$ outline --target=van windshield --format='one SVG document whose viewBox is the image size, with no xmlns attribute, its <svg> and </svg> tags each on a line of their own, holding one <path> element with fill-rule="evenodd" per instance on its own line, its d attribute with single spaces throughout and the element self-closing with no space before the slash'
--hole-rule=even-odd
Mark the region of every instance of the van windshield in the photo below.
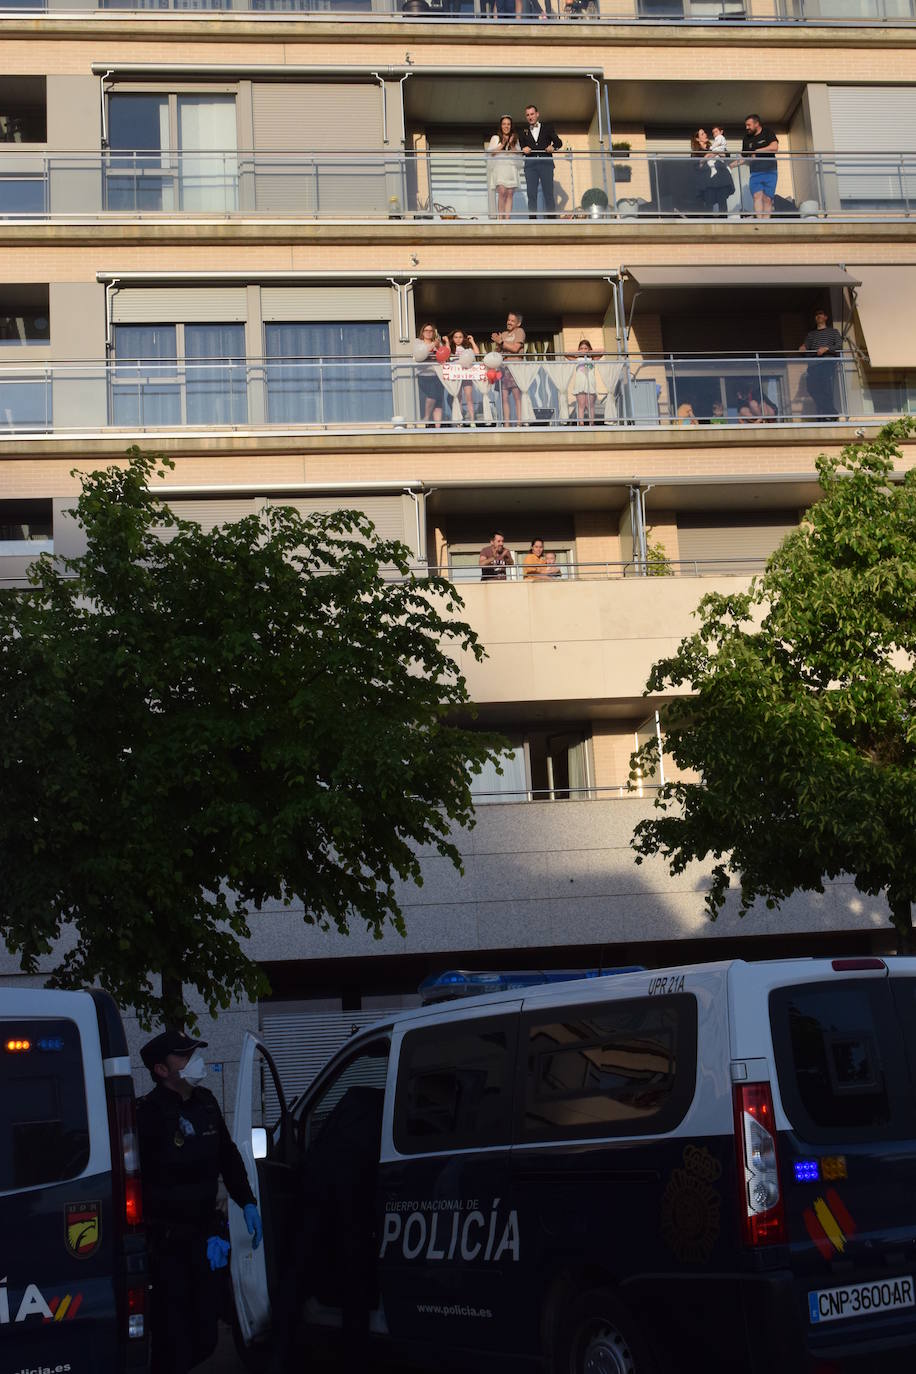
<svg viewBox="0 0 916 1374">
<path fill-rule="evenodd" d="M 5 1019 L 0 1020 L 0 1192 L 67 1180 L 83 1173 L 89 1158 L 89 1134 L 80 1037 L 77 1025 L 68 1019 Z"/>
<path fill-rule="evenodd" d="M 780 1091 L 787 1112 L 797 1130 L 810 1141 L 909 1136 L 913 1131 L 912 1091 L 906 1062 L 901 1050 L 900 1027 L 893 1008 L 887 980 L 848 980 L 794 985 L 771 993 L 770 1014 Z"/>
</svg>

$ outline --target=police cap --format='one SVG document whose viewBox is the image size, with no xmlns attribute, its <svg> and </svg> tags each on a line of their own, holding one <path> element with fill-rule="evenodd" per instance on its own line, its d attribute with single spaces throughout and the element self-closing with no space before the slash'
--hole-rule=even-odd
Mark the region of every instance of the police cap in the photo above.
<svg viewBox="0 0 916 1374">
<path fill-rule="evenodd" d="M 193 1039 L 181 1031 L 173 1030 L 166 1030 L 157 1035 L 143 1046 L 140 1051 L 140 1056 L 145 1066 L 151 1071 L 156 1063 L 164 1063 L 168 1054 L 188 1054 L 197 1048 L 205 1048 L 208 1042 Z"/>
</svg>

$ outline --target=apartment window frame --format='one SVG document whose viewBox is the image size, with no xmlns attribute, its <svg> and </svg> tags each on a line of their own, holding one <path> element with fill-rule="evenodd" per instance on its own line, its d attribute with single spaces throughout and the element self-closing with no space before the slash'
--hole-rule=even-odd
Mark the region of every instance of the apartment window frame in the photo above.
<svg viewBox="0 0 916 1374">
<path fill-rule="evenodd" d="M 193 426 L 213 424 L 231 426 L 248 425 L 251 410 L 250 391 L 251 361 L 247 352 L 247 329 L 244 321 L 138 321 L 114 323 L 112 330 L 110 405 L 110 422 L 128 427 L 147 424 Z M 224 418 L 189 418 L 189 400 L 204 394 L 200 389 L 215 379 L 206 376 L 208 360 L 187 353 L 187 330 L 196 328 L 207 329 L 219 328 L 239 330 L 241 339 L 241 352 L 212 357 L 214 369 L 229 361 L 236 364 L 222 393 L 228 399 L 230 414 Z M 143 381 L 144 374 L 153 379 L 160 393 L 174 394 L 178 402 L 177 417 L 152 420 L 144 416 L 138 392 L 138 415 L 136 420 L 118 420 L 115 413 L 118 399 L 128 397 Z M 126 329 L 174 330 L 175 349 L 173 358 L 122 357 L 118 352 L 118 332 Z M 245 401 L 234 414 L 238 397 Z M 241 385 L 236 382 L 237 374 L 241 376 Z"/>
<path fill-rule="evenodd" d="M 166 213 L 198 208 L 185 206 L 186 192 L 183 159 L 189 156 L 222 157 L 227 160 L 226 178 L 232 177 L 233 187 L 232 204 L 211 207 L 217 211 L 239 210 L 241 103 L 239 82 L 201 82 L 118 82 L 105 90 L 106 111 L 109 145 L 106 150 L 105 191 L 106 209 L 128 213 L 157 212 Z M 180 100 L 187 97 L 203 99 L 213 97 L 234 100 L 235 148 L 226 151 L 182 149 L 180 142 Z M 111 146 L 113 119 L 112 101 L 122 97 L 130 97 L 143 96 L 165 99 L 167 115 L 167 146 L 145 149 L 116 148 Z M 132 181 L 136 184 L 135 201 L 139 196 L 142 180 L 148 180 L 151 189 L 160 193 L 161 205 L 136 203 L 132 206 L 110 205 L 110 189 Z"/>
<path fill-rule="evenodd" d="M 28 349 L 38 347 L 47 348 L 51 342 L 50 293 L 50 282 L 20 282 L 6 281 L 0 288 L 0 317 L 4 322 L 4 330 L 0 337 L 0 351 L 15 348 Z M 34 328 L 38 328 L 38 322 L 43 320 L 44 324 L 37 335 L 28 336 L 25 323 L 30 320 Z M 21 329 L 13 323 L 6 323 L 21 321 Z"/>
</svg>

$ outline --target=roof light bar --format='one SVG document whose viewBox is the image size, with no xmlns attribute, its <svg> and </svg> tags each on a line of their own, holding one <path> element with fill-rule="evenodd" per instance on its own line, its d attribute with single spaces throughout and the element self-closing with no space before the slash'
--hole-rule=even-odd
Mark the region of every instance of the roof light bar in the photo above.
<svg viewBox="0 0 916 1374">
<path fill-rule="evenodd" d="M 428 977 L 420 984 L 419 993 L 424 1004 L 507 991 L 643 971 L 642 964 L 616 967 L 581 970 L 551 970 L 492 972 L 472 972 L 461 970 L 452 970 Z"/>
</svg>

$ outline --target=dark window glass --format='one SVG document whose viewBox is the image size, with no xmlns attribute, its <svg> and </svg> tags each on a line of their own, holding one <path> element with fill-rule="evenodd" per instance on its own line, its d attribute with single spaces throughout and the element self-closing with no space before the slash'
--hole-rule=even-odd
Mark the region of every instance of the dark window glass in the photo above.
<svg viewBox="0 0 916 1374">
<path fill-rule="evenodd" d="M 547 1021 L 541 1016 L 528 1022 L 527 1086 L 522 1133 L 527 1139 L 598 1135 L 654 1133 L 670 1130 L 682 1119 L 693 1097 L 696 1074 L 696 1005 L 694 997 L 678 995 L 571 1009 Z"/>
<path fill-rule="evenodd" d="M 395 1117 L 395 1144 L 403 1154 L 472 1146 L 508 1144 L 511 1136 L 511 1093 L 517 1018 L 511 1017 L 477 1019 L 413 1031 L 405 1036 L 401 1050 Z"/>
<path fill-rule="evenodd" d="M 0 1024 L 0 1192 L 67 1180 L 81 1174 L 89 1160 L 89 1135 L 79 1028 L 71 1020 L 4 1020 Z M 9 1041 L 28 1042 L 28 1050 L 8 1049 Z"/>
<path fill-rule="evenodd" d="M 886 984 L 876 982 L 807 984 L 773 992 L 770 1010 L 781 1093 L 797 1129 L 814 1137 L 824 1132 L 871 1130 L 889 1127 L 893 1114 L 893 1081 L 903 1069 L 895 1046 Z"/>
<path fill-rule="evenodd" d="M 46 542 L 52 540 L 52 508 L 50 500 L 36 499 L 34 500 L 0 500 L 0 543 L 11 542 L 15 543 Z"/>
<path fill-rule="evenodd" d="M 115 364 L 112 379 L 112 420 L 114 424 L 128 426 L 178 424 L 181 418 L 181 398 L 177 375 L 177 333 L 175 324 L 145 324 L 141 325 L 117 325 L 114 330 Z"/>
<path fill-rule="evenodd" d="M 386 1040 L 373 1043 L 348 1060 L 323 1085 L 314 1096 L 309 1097 L 298 1119 L 299 1142 L 308 1149 L 316 1143 L 329 1119 L 340 1108 L 348 1094 L 356 1100 L 365 1095 L 366 1090 L 384 1096 L 390 1046 Z"/>
</svg>

